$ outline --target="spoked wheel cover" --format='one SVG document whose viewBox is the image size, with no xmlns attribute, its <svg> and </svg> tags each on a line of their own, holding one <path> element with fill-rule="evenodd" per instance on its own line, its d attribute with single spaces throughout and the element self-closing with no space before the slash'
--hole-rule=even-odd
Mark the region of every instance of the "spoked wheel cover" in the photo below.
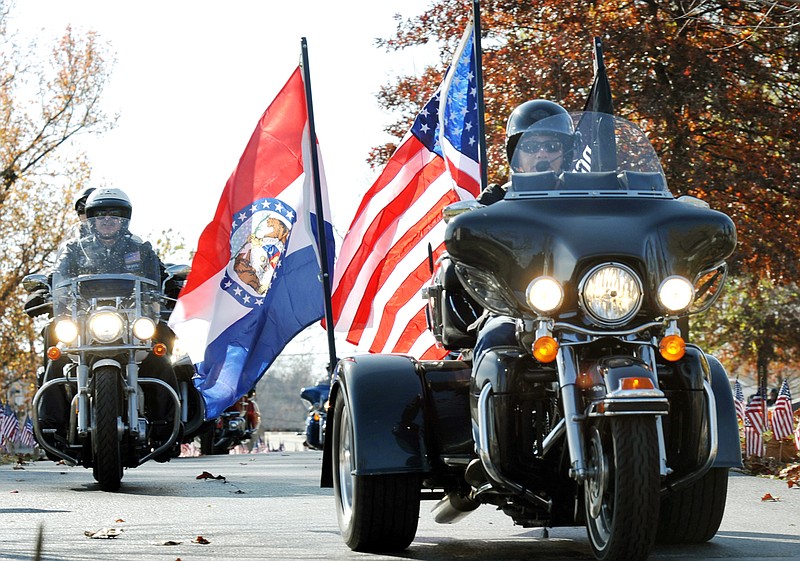
<svg viewBox="0 0 800 561">
<path fill-rule="evenodd" d="M 584 496 L 588 513 L 596 522 L 596 532 L 598 540 L 606 544 L 610 536 L 613 517 L 613 489 L 609 488 L 610 478 L 610 470 L 608 457 L 604 450 L 602 439 L 597 427 L 591 427 L 588 450 L 589 470 L 589 476 L 584 485 Z"/>
</svg>

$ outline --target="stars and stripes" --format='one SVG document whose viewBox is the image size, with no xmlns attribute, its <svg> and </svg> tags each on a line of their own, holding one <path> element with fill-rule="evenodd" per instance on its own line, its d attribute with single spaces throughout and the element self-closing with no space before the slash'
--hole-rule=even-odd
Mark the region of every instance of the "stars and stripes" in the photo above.
<svg viewBox="0 0 800 561">
<path fill-rule="evenodd" d="M 18 420 L 16 415 L 12 408 L 7 404 L 0 406 L 0 447 L 8 448 L 9 444 L 14 442 L 18 428 Z"/>
<path fill-rule="evenodd" d="M 734 403 L 736 411 L 737 416 L 744 424 L 745 416 L 745 402 L 742 385 L 737 378 L 734 384 Z"/>
<path fill-rule="evenodd" d="M 18 436 L 17 443 L 21 446 L 25 448 L 33 448 L 35 444 L 35 440 L 34 436 L 32 419 L 29 415 L 22 426 L 22 429 L 19 431 Z"/>
<path fill-rule="evenodd" d="M 335 270 L 332 306 L 337 331 L 346 332 L 347 341 L 366 351 L 407 353 L 419 358 L 441 358 L 445 352 L 436 346 L 435 339 L 427 327 L 421 289 L 429 281 L 428 246 L 432 248 L 434 260 L 444 251 L 444 225 L 441 212 L 444 207 L 460 200 L 475 198 L 480 189 L 478 114 L 473 29 L 471 23 L 466 29 L 441 88 L 423 108 L 376 181 L 364 196 L 342 244 Z"/>
<path fill-rule="evenodd" d="M 761 434 L 765 432 L 767 428 L 766 401 L 764 388 L 760 386 L 756 394 L 750 400 L 745 409 L 745 416 L 747 421 L 749 421 L 749 426 Z"/>
<path fill-rule="evenodd" d="M 793 436 L 794 421 L 791 400 L 791 395 L 787 380 L 784 379 L 775 402 L 771 410 L 771 420 L 773 435 L 776 440 L 782 440 Z"/>
</svg>

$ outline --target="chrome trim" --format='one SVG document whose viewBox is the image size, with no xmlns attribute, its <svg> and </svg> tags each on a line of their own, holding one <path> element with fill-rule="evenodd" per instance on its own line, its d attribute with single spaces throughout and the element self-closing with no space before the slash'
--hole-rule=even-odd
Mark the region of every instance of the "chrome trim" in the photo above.
<svg viewBox="0 0 800 561">
<path fill-rule="evenodd" d="M 647 323 L 637 327 L 625 330 L 607 330 L 603 331 L 584 328 L 570 323 L 562 322 L 556 322 L 553 326 L 553 331 L 561 330 L 566 331 L 570 331 L 586 335 L 602 337 L 615 337 L 633 335 L 653 328 L 665 326 L 663 321 L 656 321 Z M 584 341 L 579 343 L 585 343 Z"/>
<path fill-rule="evenodd" d="M 582 429 L 583 414 L 579 413 L 580 397 L 575 385 L 577 379 L 576 360 L 573 348 L 560 346 L 556 357 L 560 389 L 564 414 L 566 435 L 571 467 L 570 476 L 579 482 L 583 482 L 587 477 Z"/>
</svg>

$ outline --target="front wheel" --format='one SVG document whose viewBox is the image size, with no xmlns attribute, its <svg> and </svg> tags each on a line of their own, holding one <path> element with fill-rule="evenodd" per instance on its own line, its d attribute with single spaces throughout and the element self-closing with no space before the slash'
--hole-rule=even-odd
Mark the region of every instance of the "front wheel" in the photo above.
<svg viewBox="0 0 800 561">
<path fill-rule="evenodd" d="M 686 544 L 703 543 L 713 538 L 720 526 L 725 509 L 728 481 L 728 468 L 712 468 L 698 480 L 687 487 L 676 491 L 670 491 L 661 502 L 657 543 L 666 544 Z"/>
<path fill-rule="evenodd" d="M 420 505 L 420 482 L 418 474 L 393 474 L 364 476 L 355 474 L 357 446 L 355 441 L 350 408 L 343 391 L 338 393 L 334 408 L 334 420 L 332 440 L 334 493 L 339 527 L 345 542 L 352 550 L 378 552 L 403 550 L 410 544 L 416 534 Z"/>
<path fill-rule="evenodd" d="M 93 441 L 94 463 L 93 474 L 103 491 L 116 492 L 120 487 L 123 474 L 123 467 L 120 448 L 120 412 L 121 408 L 118 370 L 111 366 L 105 366 L 97 369 L 94 374 L 94 394 L 93 401 L 94 423 L 92 437 Z"/>
<path fill-rule="evenodd" d="M 590 544 L 597 559 L 603 561 L 619 560 L 630 561 L 646 559 L 653 545 L 658 524 L 660 483 L 658 442 L 655 417 L 620 416 L 611 418 L 599 418 L 588 425 L 587 452 L 588 477 L 584 484 L 584 500 L 586 523 Z"/>
</svg>

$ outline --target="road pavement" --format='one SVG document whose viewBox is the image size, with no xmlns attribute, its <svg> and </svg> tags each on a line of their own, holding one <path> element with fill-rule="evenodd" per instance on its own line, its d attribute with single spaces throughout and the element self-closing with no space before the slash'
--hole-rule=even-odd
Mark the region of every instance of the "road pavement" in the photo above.
<svg viewBox="0 0 800 561">
<path fill-rule="evenodd" d="M 392 556 L 351 552 L 342 542 L 336 522 L 332 490 L 318 487 L 322 453 L 296 448 L 290 441 L 283 451 L 254 454 L 177 458 L 166 464 L 149 463 L 125 472 L 120 493 L 103 493 L 93 481 L 90 470 L 42 461 L 18 466 L 0 465 L 0 561 L 34 560 L 37 530 L 43 528 L 43 560 L 76 561 L 98 560 L 187 561 L 272 559 L 285 561 L 315 559 L 384 561 L 392 559 L 506 561 L 593 559 L 583 528 L 556 528 L 544 539 L 541 529 L 516 528 L 508 517 L 486 505 L 455 525 L 436 525 L 430 513 L 431 503 L 422 503 L 418 535 L 407 551 Z M 731 473 L 726 514 L 719 533 L 710 543 L 692 547 L 658 547 L 649 558 L 654 561 L 729 559 L 800 560 L 800 490 L 781 481 Z M 86 535 L 98 532 L 118 537 L 93 538 Z M 768 492 L 776 501 L 761 500 Z"/>
</svg>

